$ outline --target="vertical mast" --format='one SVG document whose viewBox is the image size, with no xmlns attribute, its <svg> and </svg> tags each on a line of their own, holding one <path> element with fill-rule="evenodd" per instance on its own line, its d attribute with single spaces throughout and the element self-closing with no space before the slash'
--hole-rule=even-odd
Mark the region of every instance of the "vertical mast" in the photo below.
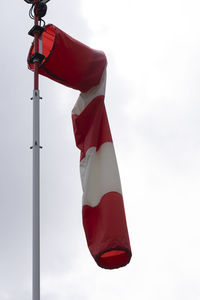
<svg viewBox="0 0 200 300">
<path fill-rule="evenodd" d="M 28 61 L 34 64 L 34 81 L 33 98 L 32 96 L 33 104 L 33 146 L 30 148 L 33 149 L 33 160 L 32 195 L 32 212 L 33 210 L 32 219 L 32 300 L 40 300 L 40 147 L 40 109 L 39 78 L 39 65 L 43 61 L 45 57 L 42 53 L 42 34 L 46 28 L 40 26 L 42 20 L 45 26 L 45 22 L 42 18 L 46 15 L 47 9 L 46 3 L 51 0 L 24 0 L 29 4 L 31 4 L 31 8 L 29 11 L 29 16 L 34 20 L 34 24 L 33 28 L 29 31 L 29 35 L 34 36 L 34 52 Z"/>
<path fill-rule="evenodd" d="M 36 58 L 34 61 L 34 79 L 33 102 L 33 208 L 33 213 L 32 220 L 33 224 L 32 249 L 32 300 L 40 300 L 40 105 L 39 100 L 40 102 L 39 87 L 39 62 Z M 34 41 L 35 53 L 38 53 L 39 34 L 37 30 L 34 33 Z M 35 25 L 38 25 L 38 16 L 34 15 L 34 21 Z M 34 0 L 35 8 L 37 13 L 37 8 L 38 0 Z"/>
</svg>

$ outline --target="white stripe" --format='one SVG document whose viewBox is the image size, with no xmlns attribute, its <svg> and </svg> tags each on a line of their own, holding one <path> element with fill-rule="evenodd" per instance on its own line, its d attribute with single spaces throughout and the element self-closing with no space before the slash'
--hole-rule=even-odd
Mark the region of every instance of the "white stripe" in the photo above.
<svg viewBox="0 0 200 300">
<path fill-rule="evenodd" d="M 83 194 L 83 205 L 88 205 L 94 207 L 98 205 L 103 195 L 110 192 L 117 192 L 122 194 L 121 186 L 118 168 L 114 148 L 112 142 L 105 142 L 96 153 L 96 147 L 91 147 L 86 153 L 85 158 L 81 160 L 80 165 L 81 180 L 82 184 Z"/>
<path fill-rule="evenodd" d="M 72 111 L 72 114 L 80 115 L 87 106 L 92 100 L 98 96 L 105 95 L 106 77 L 106 66 L 105 68 L 101 78 L 99 85 L 96 86 L 91 88 L 90 90 L 84 93 L 81 93 Z"/>
</svg>

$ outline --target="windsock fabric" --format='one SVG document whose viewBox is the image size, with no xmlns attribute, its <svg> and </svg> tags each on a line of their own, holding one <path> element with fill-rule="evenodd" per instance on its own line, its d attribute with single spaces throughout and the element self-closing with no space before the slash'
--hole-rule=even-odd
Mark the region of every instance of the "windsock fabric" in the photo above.
<svg viewBox="0 0 200 300">
<path fill-rule="evenodd" d="M 99 85 L 91 89 L 85 93 L 81 93 L 79 98 L 72 112 L 72 116 L 75 136 L 77 147 L 81 150 L 80 169 L 83 192 L 82 206 L 83 223 L 87 240 L 88 246 L 92 255 L 99 266 L 110 269 L 117 268 L 125 265 L 130 261 L 131 253 L 125 215 L 120 181 L 116 158 L 111 135 L 109 125 L 105 108 L 104 101 L 106 78 L 106 71 L 104 71 Z"/>
<path fill-rule="evenodd" d="M 83 224 L 89 249 L 93 257 L 99 266 L 108 269 L 118 268 L 127 265 L 131 258 L 131 250 L 127 227 L 119 173 L 113 143 L 107 116 L 104 102 L 106 82 L 106 69 L 107 61 L 104 53 L 90 48 L 69 36 L 53 25 L 46 25 L 46 31 L 43 35 L 43 46 L 45 58 L 40 67 L 39 73 L 72 88 L 79 89 L 81 93 L 72 111 L 72 118 L 76 145 L 81 150 L 80 159 L 80 170 L 83 193 L 82 202 L 82 210 Z M 33 54 L 33 49 L 30 49 L 29 57 Z M 33 65 L 29 64 L 29 68 L 33 70 Z M 49 39 L 49 31 L 51 35 Z"/>
</svg>

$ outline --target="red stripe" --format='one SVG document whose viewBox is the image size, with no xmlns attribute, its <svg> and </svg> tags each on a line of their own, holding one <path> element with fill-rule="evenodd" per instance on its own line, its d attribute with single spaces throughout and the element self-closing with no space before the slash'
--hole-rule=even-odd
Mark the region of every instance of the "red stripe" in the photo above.
<svg viewBox="0 0 200 300">
<path fill-rule="evenodd" d="M 125 265 L 130 261 L 131 255 L 131 251 L 128 233 L 124 208 L 122 195 L 115 192 L 111 192 L 104 195 L 101 200 L 98 206 L 94 207 L 91 207 L 87 205 L 83 206 L 82 212 L 83 218 L 83 224 L 86 235 L 88 246 L 92 255 L 96 261 L 99 266 L 110 269 L 117 268 L 121 267 Z"/>
<path fill-rule="evenodd" d="M 109 125 L 107 116 L 104 103 L 104 96 L 98 96 L 90 102 L 80 115 L 73 114 L 72 116 L 74 131 L 76 142 L 77 147 L 81 150 L 81 159 L 83 159 L 88 149 L 92 147 L 97 147 L 97 151 L 101 145 L 106 142 L 112 142 L 112 138 Z"/>
<path fill-rule="evenodd" d="M 55 81 L 65 85 L 71 88 L 79 90 L 82 92 L 87 92 L 91 88 L 99 84 L 101 77 L 107 63 L 105 54 L 101 51 L 95 50 L 73 38 L 55 26 L 53 25 L 48 25 L 44 27 L 46 31 L 43 35 L 44 54 L 46 57 L 39 69 L 39 73 Z M 32 47 L 27 58 L 29 59 L 32 53 Z M 33 65 L 29 63 L 29 68 L 33 71 Z M 51 36 L 48 34 L 49 32 Z"/>
</svg>

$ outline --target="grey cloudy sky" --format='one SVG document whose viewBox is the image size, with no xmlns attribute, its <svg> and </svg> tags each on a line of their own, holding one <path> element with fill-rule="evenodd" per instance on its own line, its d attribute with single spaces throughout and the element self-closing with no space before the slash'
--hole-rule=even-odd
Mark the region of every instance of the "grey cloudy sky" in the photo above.
<svg viewBox="0 0 200 300">
<path fill-rule="evenodd" d="M 110 299 L 114 300 L 179 300 L 200 299 L 200 217 L 200 190 L 199 186 L 200 168 L 200 139 L 199 135 L 200 121 L 199 115 L 200 109 L 200 36 L 199 1 L 171 0 L 167 1 L 101 0 L 77 0 L 71 1 L 51 0 L 45 22 L 52 23 L 74 37 L 94 48 L 104 50 L 108 59 L 108 76 L 106 96 L 106 104 L 119 165 L 130 237 L 133 253 L 132 261 L 127 267 L 111 271 L 100 269 L 92 259 L 88 250 L 82 226 L 81 213 L 81 198 L 82 194 L 79 173 L 79 152 L 75 146 L 71 121 L 71 111 L 79 93 L 44 78 L 40 82 L 40 89 L 43 99 L 41 103 L 41 143 L 43 147 L 41 154 L 41 300 L 85 299 L 90 300 Z M 32 143 L 32 104 L 29 99 L 32 95 L 32 84 L 33 74 L 27 70 L 26 58 L 32 39 L 26 34 L 33 24 L 28 15 L 28 5 L 22 0 L 1 2 L 1 54 L 0 67 L 1 73 L 0 138 L 1 142 L 0 155 L 1 164 L 0 173 L 0 238 L 0 300 L 24 300 L 31 299 L 31 241 L 32 154 L 29 148 Z"/>
</svg>

